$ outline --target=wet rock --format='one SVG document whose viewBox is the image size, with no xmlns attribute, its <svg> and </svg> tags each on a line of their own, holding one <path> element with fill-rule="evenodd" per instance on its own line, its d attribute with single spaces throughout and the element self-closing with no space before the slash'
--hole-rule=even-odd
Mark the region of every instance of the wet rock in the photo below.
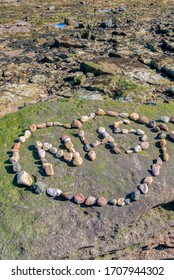
<svg viewBox="0 0 174 280">
<path fill-rule="evenodd" d="M 147 184 L 148 186 L 152 186 L 151 185 L 153 181 L 153 177 L 149 176 L 148 176 L 144 178 L 143 183 Z"/>
<path fill-rule="evenodd" d="M 13 171 L 16 172 L 22 171 L 21 170 L 21 166 L 19 162 L 12 162 L 13 167 Z"/>
<path fill-rule="evenodd" d="M 85 199 L 84 195 L 80 193 L 78 193 L 74 195 L 74 201 L 75 203 L 80 204 L 84 203 Z"/>
<path fill-rule="evenodd" d="M 20 171 L 17 175 L 17 183 L 20 184 L 28 186 L 31 186 L 32 185 L 32 181 L 33 181 L 29 174 L 25 171 Z"/>
<path fill-rule="evenodd" d="M 138 186 L 138 187 L 142 194 L 146 194 L 148 191 L 148 185 L 145 183 L 141 184 Z"/>
<path fill-rule="evenodd" d="M 132 201 L 136 201 L 139 200 L 140 196 L 140 192 L 141 191 L 137 190 L 135 191 L 130 194 L 130 198 Z"/>
<path fill-rule="evenodd" d="M 48 151 L 52 146 L 53 145 L 47 142 L 43 142 L 43 144 L 42 149 L 46 151 Z"/>
<path fill-rule="evenodd" d="M 46 175 L 49 176 L 55 175 L 54 174 L 54 172 L 52 164 L 48 163 L 45 163 L 44 167 Z"/>
<path fill-rule="evenodd" d="M 161 166 L 157 164 L 153 164 L 152 167 L 152 172 L 153 176 L 159 176 L 160 172 L 160 170 Z"/>
<path fill-rule="evenodd" d="M 45 183 L 40 181 L 39 181 L 35 182 L 35 183 L 32 189 L 33 189 L 35 193 L 40 194 L 44 192 L 45 187 Z"/>
<path fill-rule="evenodd" d="M 40 129 L 45 128 L 46 127 L 46 123 L 39 123 L 41 124 L 37 124 L 37 128 Z"/>
<path fill-rule="evenodd" d="M 170 119 L 168 116 L 164 116 L 163 118 L 162 116 L 160 120 L 165 123 L 168 123 Z"/>
<path fill-rule="evenodd" d="M 96 158 L 96 153 L 92 150 L 88 152 L 88 156 L 93 162 Z"/>
<path fill-rule="evenodd" d="M 95 203 L 96 205 L 97 199 L 96 198 L 92 196 L 88 196 L 85 201 L 85 205 L 90 206 L 94 205 Z"/>
<path fill-rule="evenodd" d="M 159 126 L 161 130 L 168 131 L 168 126 L 165 124 L 160 124 Z"/>
<path fill-rule="evenodd" d="M 147 142 L 142 142 L 140 145 L 142 150 L 147 150 L 149 147 L 149 143 Z"/>
<path fill-rule="evenodd" d="M 125 201 L 124 198 L 119 198 L 117 201 L 117 205 L 120 206 L 124 206 L 125 205 Z"/>
<path fill-rule="evenodd" d="M 135 112 L 131 113 L 129 117 L 130 119 L 135 121 L 139 119 L 139 114 Z"/>
<path fill-rule="evenodd" d="M 83 164 L 83 160 L 82 157 L 78 156 L 79 157 L 75 157 L 73 161 L 73 165 L 76 166 L 81 166 Z"/>
<path fill-rule="evenodd" d="M 24 136 L 26 139 L 30 137 L 31 135 L 31 134 L 30 130 L 27 130 L 24 132 Z"/>
<path fill-rule="evenodd" d="M 106 206 L 107 204 L 107 199 L 104 197 L 99 197 L 97 200 L 97 205 L 100 207 Z"/>
<path fill-rule="evenodd" d="M 36 124 L 31 124 L 29 127 L 30 132 L 33 133 L 37 130 L 37 128 Z"/>
<path fill-rule="evenodd" d="M 62 193 L 63 192 L 59 189 L 53 188 L 48 188 L 46 191 L 47 194 L 52 197 L 60 196 Z"/>
<path fill-rule="evenodd" d="M 72 128 L 81 128 L 82 127 L 82 123 L 78 120 L 77 119 L 73 120 L 73 121 L 71 125 Z"/>
<path fill-rule="evenodd" d="M 149 121 L 147 117 L 146 116 L 142 116 L 138 119 L 139 123 L 144 124 L 150 123 L 149 122 Z"/>
<path fill-rule="evenodd" d="M 109 200 L 109 204 L 113 205 L 117 205 L 117 199 L 114 198 Z"/>
</svg>

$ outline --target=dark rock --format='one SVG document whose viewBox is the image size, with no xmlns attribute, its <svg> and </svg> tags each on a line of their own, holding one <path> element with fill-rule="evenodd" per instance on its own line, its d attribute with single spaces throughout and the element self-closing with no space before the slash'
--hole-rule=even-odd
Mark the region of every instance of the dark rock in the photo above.
<svg viewBox="0 0 174 280">
<path fill-rule="evenodd" d="M 137 201 L 139 199 L 140 195 L 140 191 L 138 190 L 135 191 L 130 194 L 130 197 L 132 201 Z"/>
<path fill-rule="evenodd" d="M 35 192 L 35 193 L 40 194 L 44 192 L 45 187 L 45 183 L 41 182 L 42 181 L 38 181 L 34 184 L 33 189 Z"/>
<path fill-rule="evenodd" d="M 110 19 L 106 21 L 105 21 L 100 24 L 100 27 L 105 28 L 112 28 L 113 26 L 113 21 L 114 20 Z"/>
</svg>

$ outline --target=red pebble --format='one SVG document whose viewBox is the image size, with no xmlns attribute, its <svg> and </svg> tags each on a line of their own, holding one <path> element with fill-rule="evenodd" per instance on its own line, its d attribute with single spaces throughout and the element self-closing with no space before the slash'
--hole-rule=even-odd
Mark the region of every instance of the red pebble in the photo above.
<svg viewBox="0 0 174 280">
<path fill-rule="evenodd" d="M 84 195 L 80 193 L 78 193 L 74 195 L 74 199 L 75 203 L 80 204 L 84 203 L 85 199 Z"/>
<path fill-rule="evenodd" d="M 107 199 L 103 197 L 99 197 L 97 201 L 97 205 L 101 207 L 108 205 L 107 204 Z"/>
</svg>

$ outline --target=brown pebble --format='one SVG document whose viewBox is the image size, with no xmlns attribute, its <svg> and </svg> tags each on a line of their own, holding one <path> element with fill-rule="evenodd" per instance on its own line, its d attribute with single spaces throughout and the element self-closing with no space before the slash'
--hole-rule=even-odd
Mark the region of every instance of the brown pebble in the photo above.
<svg viewBox="0 0 174 280">
<path fill-rule="evenodd" d="M 125 205 L 125 201 L 124 198 L 119 198 L 117 202 L 117 205 L 120 206 L 124 206 Z"/>
<path fill-rule="evenodd" d="M 89 144 L 88 140 L 84 139 L 83 141 L 84 145 L 88 145 Z"/>
<path fill-rule="evenodd" d="M 68 152 L 64 152 L 63 154 L 64 160 L 68 161 L 68 162 L 72 161 L 73 157 L 73 153 Z"/>
<path fill-rule="evenodd" d="M 46 123 L 47 127 L 52 127 L 54 123 L 52 122 L 48 122 Z"/>
<path fill-rule="evenodd" d="M 173 115 L 170 119 L 170 122 L 173 123 L 174 123 L 174 117 Z"/>
<path fill-rule="evenodd" d="M 169 154 L 167 153 L 163 153 L 162 156 L 163 161 L 168 161 L 169 159 Z"/>
<path fill-rule="evenodd" d="M 36 131 L 37 129 L 37 128 L 36 124 L 31 124 L 29 127 L 30 132 L 32 133 Z"/>
<path fill-rule="evenodd" d="M 164 145 L 161 149 L 162 154 L 163 153 L 167 152 L 167 147 L 165 146 Z"/>
<path fill-rule="evenodd" d="M 99 108 L 98 108 L 96 112 L 96 114 L 100 116 L 104 116 L 105 115 L 105 111 L 103 109 Z"/>
<path fill-rule="evenodd" d="M 54 172 L 52 164 L 48 163 L 45 163 L 44 165 L 45 171 L 47 175 L 47 176 L 51 176 L 54 175 Z"/>
<path fill-rule="evenodd" d="M 165 124 L 160 124 L 159 126 L 161 130 L 168 131 L 168 126 Z"/>
<path fill-rule="evenodd" d="M 101 144 L 104 145 L 108 143 L 109 141 L 109 137 L 105 137 L 105 138 L 101 140 Z"/>
<path fill-rule="evenodd" d="M 162 147 L 166 146 L 166 140 L 165 139 L 161 139 L 160 142 L 160 147 Z"/>
<path fill-rule="evenodd" d="M 148 175 L 145 179 L 144 177 L 143 183 L 146 183 L 149 187 L 151 185 L 153 181 L 153 177 L 149 176 Z"/>
<path fill-rule="evenodd" d="M 130 119 L 135 121 L 139 119 L 139 114 L 135 112 L 131 113 L 129 117 Z"/>
<path fill-rule="evenodd" d="M 116 128 L 120 125 L 120 121 L 115 122 L 113 123 L 113 127 Z"/>
<path fill-rule="evenodd" d="M 71 125 L 72 128 L 81 128 L 82 126 L 82 124 L 79 120 L 75 119 L 74 119 Z"/>
<path fill-rule="evenodd" d="M 65 143 L 65 147 L 69 150 L 74 147 L 73 143 L 70 141 L 69 141 Z"/>
<path fill-rule="evenodd" d="M 85 201 L 85 205 L 90 206 L 94 205 L 96 203 L 97 199 L 96 198 L 92 196 L 88 196 Z"/>
<path fill-rule="evenodd" d="M 80 121 L 83 123 L 89 121 L 91 119 L 87 116 L 81 116 Z"/>
<path fill-rule="evenodd" d="M 97 201 L 97 205 L 100 207 L 106 206 L 107 204 L 107 199 L 103 197 L 99 197 Z"/>
<path fill-rule="evenodd" d="M 121 150 L 116 146 L 115 146 L 111 149 L 114 153 L 119 154 L 121 153 Z"/>
<path fill-rule="evenodd" d="M 42 149 L 43 144 L 41 143 L 43 142 L 37 141 L 36 140 L 35 147 L 37 149 Z"/>
<path fill-rule="evenodd" d="M 74 195 L 74 199 L 75 203 L 80 204 L 84 203 L 85 199 L 84 195 L 80 193 L 78 193 Z"/>
<path fill-rule="evenodd" d="M 71 124 L 63 124 L 63 127 L 69 129 L 71 129 Z"/>
<path fill-rule="evenodd" d="M 107 110 L 106 113 L 106 115 L 116 117 L 118 116 L 118 113 L 114 111 Z"/>
<path fill-rule="evenodd" d="M 39 123 L 41 124 L 37 124 L 37 128 L 40 129 L 45 128 L 46 127 L 46 123 Z"/>
<path fill-rule="evenodd" d="M 96 159 L 96 153 L 92 150 L 88 152 L 88 156 L 92 161 Z"/>
<path fill-rule="evenodd" d="M 149 122 L 149 121 L 147 117 L 146 116 L 142 116 L 138 119 L 139 123 L 144 124 L 150 123 Z"/>
<path fill-rule="evenodd" d="M 78 156 L 74 158 L 73 162 L 74 166 L 81 166 L 83 164 L 83 160 L 82 157 Z"/>
<path fill-rule="evenodd" d="M 63 124 L 59 122 L 54 122 L 53 125 L 56 126 L 63 126 Z"/>
<path fill-rule="evenodd" d="M 73 194 L 70 192 L 63 192 L 61 195 L 64 199 L 69 200 L 71 200 L 73 198 Z"/>
<path fill-rule="evenodd" d="M 156 164 L 160 165 L 161 167 L 163 163 L 161 157 L 158 157 L 156 161 Z"/>
</svg>

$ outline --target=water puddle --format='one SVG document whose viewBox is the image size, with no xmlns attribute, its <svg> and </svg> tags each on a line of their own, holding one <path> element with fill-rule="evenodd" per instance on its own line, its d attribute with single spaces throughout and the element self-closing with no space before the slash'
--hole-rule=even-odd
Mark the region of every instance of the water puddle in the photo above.
<svg viewBox="0 0 174 280">
<path fill-rule="evenodd" d="M 56 28 L 64 29 L 67 25 L 66 23 L 58 23 L 56 24 L 55 25 Z"/>
</svg>

